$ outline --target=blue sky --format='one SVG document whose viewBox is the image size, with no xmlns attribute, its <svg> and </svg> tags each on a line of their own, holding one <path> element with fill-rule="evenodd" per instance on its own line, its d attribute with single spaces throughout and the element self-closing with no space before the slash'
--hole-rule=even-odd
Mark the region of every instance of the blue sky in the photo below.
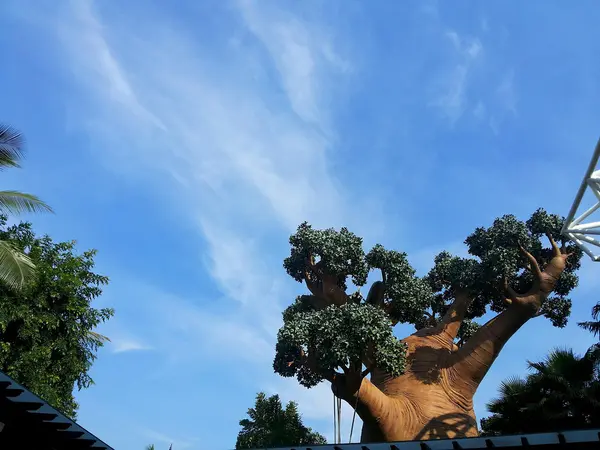
<svg viewBox="0 0 600 450">
<path fill-rule="evenodd" d="M 287 238 L 304 219 L 319 227 L 346 226 L 365 238 L 366 247 L 377 243 L 408 252 L 412 263 L 423 274 L 442 248 L 464 255 L 463 239 L 477 226 L 488 226 L 496 216 L 510 212 L 525 218 L 539 206 L 566 215 L 598 137 L 600 9 L 595 2 L 504 2 L 284 1 L 38 0 L 3 0 L 1 8 L 0 40 L 4 42 L 0 118 L 26 133 L 29 153 L 24 170 L 3 173 L 6 187 L 38 193 L 55 208 L 57 215 L 33 218 L 36 230 L 62 240 L 78 239 L 80 250 L 98 248 L 98 270 L 112 279 L 98 305 L 115 307 L 117 316 L 101 329 L 113 342 L 101 351 L 92 372 L 97 385 L 78 394 L 80 423 L 118 449 L 142 448 L 149 443 L 177 449 L 232 449 L 240 420 L 260 389 L 298 402 L 307 423 L 331 438 L 332 397 L 327 385 L 307 390 L 272 373 L 273 345 L 282 310 L 303 288 L 286 275 L 280 263 L 289 251 Z M 600 290 L 600 266 L 585 261 L 569 327 L 557 331 L 543 318 L 531 321 L 507 345 L 476 395 L 476 411 L 481 418 L 501 379 L 524 372 L 526 359 L 538 359 L 553 347 L 563 345 L 584 351 L 593 339 L 574 324 L 587 318 Z M 342 424 L 347 437 L 351 410 L 346 406 Z M 411 331 L 399 326 L 399 337 Z"/>
</svg>

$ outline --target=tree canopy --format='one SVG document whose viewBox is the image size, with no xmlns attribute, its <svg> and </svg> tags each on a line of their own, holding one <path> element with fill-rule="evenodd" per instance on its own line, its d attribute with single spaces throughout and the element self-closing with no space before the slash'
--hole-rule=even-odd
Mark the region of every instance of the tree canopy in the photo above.
<svg viewBox="0 0 600 450">
<path fill-rule="evenodd" d="M 7 374 L 71 418 L 75 418 L 78 406 L 73 395 L 75 385 L 79 389 L 86 388 L 94 382 L 88 374 L 99 348 L 103 345 L 102 337 L 94 333 L 93 328 L 113 316 L 113 310 L 108 308 L 96 309 L 90 303 L 102 293 L 102 287 L 108 283 L 108 278 L 93 272 L 95 249 L 78 254 L 75 249 L 75 242 L 54 243 L 49 236 L 37 237 L 28 223 L 6 227 L 6 217 L 0 217 L 0 240 L 8 242 L 21 252 L 25 252 L 37 267 L 36 277 L 17 292 L 0 282 L 0 370 Z"/>
<path fill-rule="evenodd" d="M 479 327 L 474 320 L 489 311 L 502 312 L 512 303 L 525 305 L 523 292 L 532 292 L 535 288 L 544 293 L 543 303 L 533 313 L 547 317 L 555 327 L 565 327 L 572 304 L 568 296 L 578 281 L 576 273 L 583 252 L 560 234 L 563 218 L 538 208 L 526 222 L 508 214 L 496 219 L 490 227 L 478 227 L 465 241 L 470 257 L 462 258 L 444 251 L 435 256 L 433 268 L 426 276 L 418 277 L 406 254 L 376 245 L 365 254 L 361 239 L 346 228 L 318 230 L 303 222 L 290 238 L 291 255 L 283 261 L 286 272 L 298 282 L 305 282 L 311 294 L 299 296 L 283 313 L 284 323 L 279 332 L 274 365 L 275 372 L 287 377 L 296 376 L 301 384 L 310 387 L 325 379 L 332 380 L 340 370 L 344 374 L 360 372 L 364 364 L 363 377 L 376 367 L 396 377 L 405 370 L 404 343 L 394 336 L 391 327 L 398 323 L 413 324 L 417 330 L 437 326 L 461 296 L 468 296 L 470 300 L 455 341 L 458 346 L 464 345 Z M 381 280 L 373 283 L 365 299 L 359 291 L 366 283 L 369 272 L 374 270 L 381 272 Z M 548 282 L 555 270 L 549 262 L 562 253 L 570 258 L 558 258 L 567 266 Z M 349 281 L 359 290 L 347 293 Z M 542 238 L 549 240 L 550 245 L 546 248 Z"/>
<path fill-rule="evenodd" d="M 488 403 L 487 408 L 493 415 L 481 420 L 482 433 L 489 435 L 497 435 L 515 433 L 529 433 L 573 429 L 581 429 L 600 426 L 600 342 L 589 348 L 583 356 L 577 356 L 571 349 L 559 349 L 552 351 L 542 362 L 528 362 L 528 369 L 534 371 L 525 378 L 514 377 L 502 382 L 499 390 L 500 396 Z M 600 306 L 600 302 L 592 308 L 592 321 L 581 322 L 577 324 L 598 337 Z"/>
<path fill-rule="evenodd" d="M 28 256 L 14 247 L 9 241 L 0 240 L 0 280 L 14 289 L 20 289 L 34 274 L 35 266 Z M 0 170 L 8 168 L 19 168 L 24 155 L 24 140 L 21 133 L 8 125 L 0 124 Z M 0 213 L 18 215 L 24 212 L 53 212 L 49 206 L 34 195 L 12 190 L 2 190 L 0 194 Z"/>
<path fill-rule="evenodd" d="M 534 372 L 524 378 L 514 377 L 503 382 L 500 387 L 500 396 L 488 403 L 487 408 L 493 415 L 481 420 L 482 432 L 487 435 L 494 435 L 545 432 L 600 427 L 600 380 L 597 375 L 600 364 L 600 347 L 595 346 L 589 349 L 584 356 L 578 356 L 571 350 L 555 349 L 542 362 L 528 362 L 528 368 Z"/>
<path fill-rule="evenodd" d="M 259 393 L 256 398 L 256 403 L 254 407 L 249 409 L 247 413 L 249 418 L 239 421 L 242 428 L 238 435 L 235 449 L 269 448 L 326 444 L 326 440 L 322 435 L 303 425 L 296 402 L 289 402 L 284 409 L 278 395 L 268 397 L 263 393 Z"/>
</svg>

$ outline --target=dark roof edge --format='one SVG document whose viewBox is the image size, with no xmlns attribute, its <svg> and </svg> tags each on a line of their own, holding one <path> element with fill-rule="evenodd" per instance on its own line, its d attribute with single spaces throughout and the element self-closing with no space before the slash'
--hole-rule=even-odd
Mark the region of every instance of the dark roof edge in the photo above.
<svg viewBox="0 0 600 450">
<path fill-rule="evenodd" d="M 8 388 L 23 390 L 23 393 L 16 397 L 9 399 L 12 403 L 29 402 L 34 402 L 43 404 L 43 406 L 35 412 L 38 413 L 42 412 L 54 414 L 58 417 L 48 423 L 59 422 L 66 422 L 72 425 L 69 431 L 79 431 L 85 434 L 78 439 L 85 439 L 97 441 L 96 443 L 88 448 L 93 449 L 97 446 L 104 447 L 108 450 L 115 450 L 110 446 L 71 419 L 67 417 L 62 413 L 42 399 L 1 371 L 0 372 L 0 382 L 9 382 L 10 386 Z"/>
<path fill-rule="evenodd" d="M 435 439 L 423 441 L 406 441 L 382 443 L 371 443 L 361 444 L 357 443 L 341 444 L 332 444 L 308 446 L 303 445 L 290 447 L 281 447 L 268 449 L 260 448 L 253 450 L 391 450 L 421 450 L 425 448 L 432 450 L 454 450 L 460 448 L 466 450 L 475 450 L 486 449 L 491 447 L 499 449 L 509 447 L 533 447 L 543 445 L 554 445 L 558 446 L 562 444 L 593 443 L 597 442 L 600 449 L 600 429 L 587 429 L 585 430 L 561 431 L 549 433 L 542 433 L 496 436 L 487 436 L 453 439 Z"/>
</svg>

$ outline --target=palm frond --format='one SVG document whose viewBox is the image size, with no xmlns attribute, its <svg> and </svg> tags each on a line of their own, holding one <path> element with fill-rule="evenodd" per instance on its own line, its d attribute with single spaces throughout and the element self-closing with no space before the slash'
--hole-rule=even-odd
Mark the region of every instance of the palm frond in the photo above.
<svg viewBox="0 0 600 450">
<path fill-rule="evenodd" d="M 100 344 L 103 344 L 107 342 L 111 342 L 110 338 L 106 336 L 93 331 L 88 331 L 88 337 Z"/>
<path fill-rule="evenodd" d="M 16 215 L 26 212 L 53 212 L 52 208 L 37 197 L 33 195 L 11 190 L 4 191 L 0 191 L 0 212 Z"/>
<path fill-rule="evenodd" d="M 519 395 L 525 390 L 527 385 L 525 380 L 523 378 L 516 376 L 512 376 L 501 382 L 500 386 L 499 391 L 502 396 Z"/>
<path fill-rule="evenodd" d="M 7 167 L 20 167 L 19 162 L 23 157 L 23 152 L 24 140 L 22 134 L 17 130 L 5 124 L 0 124 L 0 168 Z"/>
<path fill-rule="evenodd" d="M 600 302 L 598 302 L 592 309 L 592 318 L 595 320 L 600 320 Z"/>
<path fill-rule="evenodd" d="M 592 321 L 578 322 L 578 326 L 590 332 L 595 336 L 600 337 L 600 302 L 592 307 Z"/>
<path fill-rule="evenodd" d="M 7 284 L 10 288 L 17 289 L 22 288 L 25 283 L 32 279 L 35 273 L 35 266 L 29 257 L 20 251 L 7 241 L 0 240 L 0 280 Z"/>
<path fill-rule="evenodd" d="M 585 321 L 587 322 L 582 322 L 578 323 L 578 326 L 590 332 L 595 336 L 600 336 L 600 321 Z"/>
</svg>

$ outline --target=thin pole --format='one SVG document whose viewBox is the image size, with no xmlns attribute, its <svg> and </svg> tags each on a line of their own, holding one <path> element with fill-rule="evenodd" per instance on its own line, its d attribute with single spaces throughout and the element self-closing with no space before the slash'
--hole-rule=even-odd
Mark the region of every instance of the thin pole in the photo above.
<svg viewBox="0 0 600 450">
<path fill-rule="evenodd" d="M 337 400 L 337 419 L 338 417 L 337 430 L 338 434 L 337 438 L 338 444 L 341 444 L 341 400 L 339 397 Z"/>
<path fill-rule="evenodd" d="M 336 397 L 334 393 L 332 393 L 333 399 L 333 410 L 334 430 L 334 444 L 338 444 L 337 439 L 337 429 L 336 424 L 337 426 L 336 406 Z"/>
<path fill-rule="evenodd" d="M 349 443 L 353 442 L 352 441 L 352 437 L 355 420 L 356 414 L 356 412 L 358 405 L 360 393 L 360 389 L 362 386 L 362 382 L 358 390 L 352 419 L 350 432 Z"/>
</svg>

